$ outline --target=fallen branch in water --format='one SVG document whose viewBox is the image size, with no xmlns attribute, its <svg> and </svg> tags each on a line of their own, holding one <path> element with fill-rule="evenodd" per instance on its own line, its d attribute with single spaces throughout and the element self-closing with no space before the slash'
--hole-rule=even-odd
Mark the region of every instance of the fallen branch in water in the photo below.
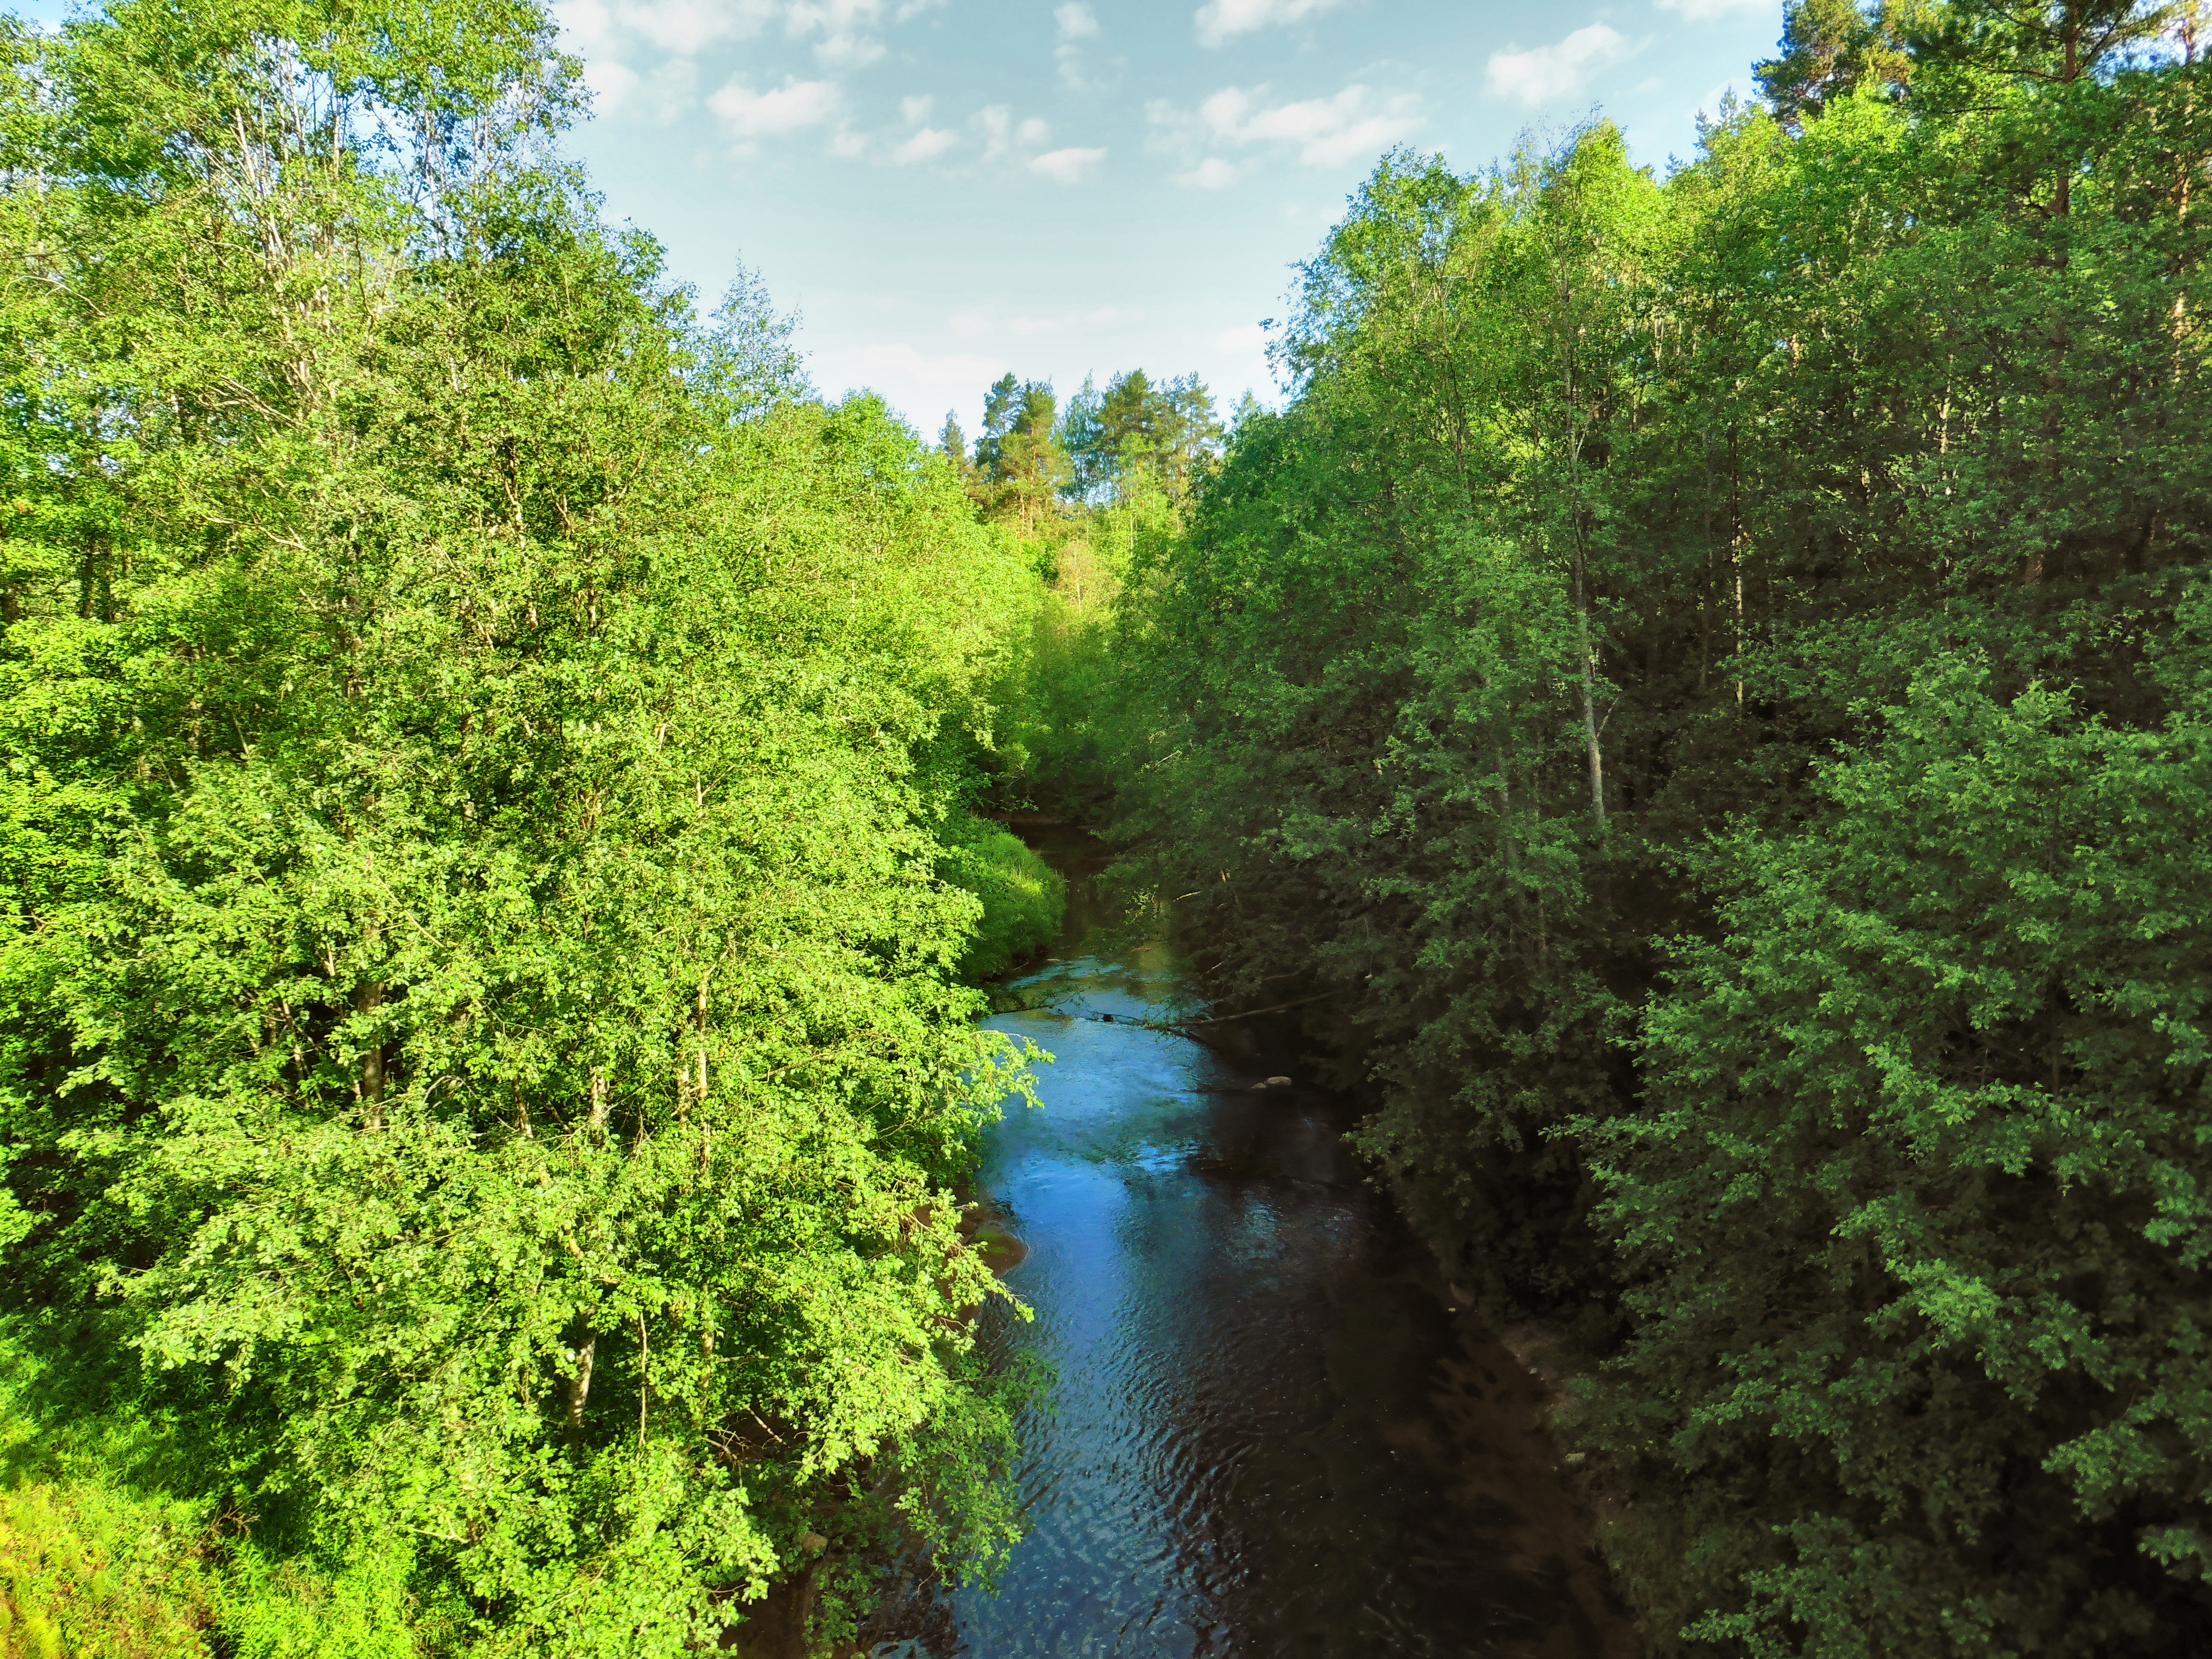
<svg viewBox="0 0 2212 1659">
<path fill-rule="evenodd" d="M 1282 1011 L 1306 1005 L 1339 994 L 1340 991 L 1332 990 L 1262 1008 L 1244 1011 L 1226 1016 L 1211 1017 L 1180 1023 L 1185 1024 L 1213 1024 Z"/>
<path fill-rule="evenodd" d="M 1124 1016 L 1103 1015 L 1094 1017 L 1102 1022 L 1127 1024 L 1147 1030 L 1186 1036 L 1195 1041 L 1203 1040 L 1191 1027 L 1213 1025 L 1301 1006 L 1341 994 L 1333 989 L 1279 1004 L 1222 1016 L 1210 1016 L 1174 1020 L 1158 1020 Z"/>
</svg>

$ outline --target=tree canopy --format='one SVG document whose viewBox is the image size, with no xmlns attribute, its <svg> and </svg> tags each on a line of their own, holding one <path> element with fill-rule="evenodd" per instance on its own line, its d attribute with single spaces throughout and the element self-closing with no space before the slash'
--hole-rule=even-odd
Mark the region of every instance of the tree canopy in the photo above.
<svg viewBox="0 0 2212 1659">
<path fill-rule="evenodd" d="M 4 537 L 0 828 L 13 902 L 0 949 L 0 1113 L 9 1340 L 43 1379 L 18 1399 L 52 1437 L 122 1416 L 146 1425 L 164 1485 L 251 1519 L 249 1556 L 370 1584 L 373 1626 L 481 1651 L 684 1653 L 742 1618 L 771 1582 L 814 1569 L 834 1633 L 840 1565 L 896 1533 L 982 1566 L 1016 1530 L 1000 1476 L 1009 1408 L 971 1360 L 968 1308 L 997 1291 L 957 1228 L 975 1135 L 1026 1074 L 958 973 L 984 909 L 945 846 L 1035 576 L 977 524 L 955 473 L 871 398 L 819 400 L 753 276 L 704 318 L 643 235 L 611 230 L 551 144 L 579 96 L 545 13 L 520 3 L 357 9 L 276 0 L 123 0 L 49 34 L 6 31 Z"/>
<path fill-rule="evenodd" d="M 1303 273 L 1277 347 L 1291 395 L 1240 422 L 1188 524 L 1133 568 L 1125 599 L 1130 715 L 1118 728 L 1121 832 L 1218 957 L 1215 989 L 1301 1014 L 1374 1109 L 1359 1134 L 1453 1267 L 1501 1318 L 1538 1316 L 1582 1382 L 1564 1427 L 1622 1499 L 1604 1541 L 1661 1654 L 2191 1654 L 2208 1624 L 2206 1278 L 2207 732 L 2206 117 L 2193 8 L 2093 1 L 1869 9 L 1794 0 L 1758 106 L 1732 106 L 1664 179 L 1636 167 L 1602 120 L 1471 175 L 1411 150 L 1387 155 Z"/>
</svg>

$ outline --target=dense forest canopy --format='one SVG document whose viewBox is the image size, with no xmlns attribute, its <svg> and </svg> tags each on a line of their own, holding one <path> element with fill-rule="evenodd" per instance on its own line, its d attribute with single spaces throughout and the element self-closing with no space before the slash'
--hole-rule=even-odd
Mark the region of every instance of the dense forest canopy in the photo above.
<svg viewBox="0 0 2212 1659">
<path fill-rule="evenodd" d="M 335 1650 L 682 1652 L 712 1638 L 772 1582 L 896 1532 L 982 1565 L 1013 1534 L 1001 1468 L 1008 1400 L 975 1368 L 965 1308 L 993 1294 L 953 1201 L 977 1132 L 1026 1074 L 957 971 L 981 934 L 1004 957 L 1052 933 L 1058 895 L 1024 849 L 967 816 L 975 755 L 1036 578 L 981 526 L 951 470 L 872 398 L 816 397 L 755 279 L 703 317 L 643 236 L 610 230 L 553 143 L 580 101 L 545 14 L 530 4 L 119 3 L 51 34 L 4 31 L 5 391 L 0 836 L 13 903 L 0 957 L 0 1106 L 9 1382 L 39 1453 L 214 1504 L 241 1532 L 216 1609 L 232 1650 L 263 1650 L 291 1608 L 322 1598 Z"/>
<path fill-rule="evenodd" d="M 1547 1318 L 1585 1373 L 1568 1435 L 1603 1459 L 1620 1502 L 1604 1540 L 1658 1653 L 2188 1655 L 2212 1628 L 2207 1006 L 2212 988 L 2212 598 L 2204 576 L 2212 455 L 2205 374 L 2208 119 L 2199 9 L 2106 0 L 1882 6 L 1794 0 L 1759 103 L 1725 110 L 1691 161 L 1657 179 L 1603 122 L 1471 175 L 1411 151 L 1387 156 L 1312 261 L 1275 345 L 1290 401 L 1240 421 L 1182 537 L 1157 544 L 1130 572 L 1120 647 L 1130 694 L 1114 740 L 1122 832 L 1209 936 L 1224 994 L 1316 999 L 1307 1020 L 1375 1108 L 1361 1133 L 1430 1236 L 1497 1312 Z"/>
<path fill-rule="evenodd" d="M 14 902 L 0 951 L 0 1417 L 14 1469 L 0 1586 L 33 1619 L 134 1535 L 140 1651 L 677 1654 L 767 1616 L 769 1587 L 805 1585 L 816 1643 L 842 1639 L 894 1549 L 985 1573 L 1020 1528 L 1005 1474 L 1021 1378 L 978 1362 L 970 1314 L 996 1291 L 960 1223 L 977 1136 L 1035 1060 L 976 1027 L 977 990 L 1054 933 L 1060 884 L 994 817 L 1038 811 L 1093 823 L 1123 848 L 1117 879 L 1164 904 L 1225 1006 L 1290 1006 L 1367 1112 L 1357 1137 L 1449 1269 L 1496 1317 L 1536 1322 L 1577 1382 L 1558 1430 L 1590 1460 L 1605 1549 L 1655 1655 L 2186 1656 L 2212 1632 L 2212 616 L 2203 9 L 2147 0 L 1789 0 L 1775 54 L 1663 176 L 1601 118 L 1471 173 L 1406 149 L 1385 155 L 1300 276 L 1272 348 L 1285 396 L 1221 416 L 1199 380 L 1129 370 L 1070 393 L 1010 374 L 929 445 L 867 395 L 823 398 L 755 276 L 705 314 L 645 236 L 610 228 L 557 143 L 583 100 L 536 6 L 119 0 L 52 34 L 5 29 L 0 849 Z"/>
</svg>

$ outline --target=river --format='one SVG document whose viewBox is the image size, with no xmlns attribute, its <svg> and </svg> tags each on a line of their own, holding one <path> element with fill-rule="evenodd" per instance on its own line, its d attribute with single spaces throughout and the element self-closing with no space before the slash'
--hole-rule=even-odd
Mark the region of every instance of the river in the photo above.
<svg viewBox="0 0 2212 1659">
<path fill-rule="evenodd" d="M 1342 1138 L 1352 1115 L 1342 1099 L 1299 1084 L 1291 1062 L 1259 1051 L 1246 1060 L 1134 1023 L 1188 1004 L 1184 972 L 1164 943 L 1087 954 L 1099 910 L 1085 878 L 1095 846 L 1072 833 L 1040 835 L 1038 846 L 1073 877 L 1069 924 L 1054 960 L 1011 988 L 1032 1006 L 989 1021 L 1056 1055 L 1040 1073 L 1041 1110 L 1014 1109 L 992 1133 L 978 1184 L 1029 1251 L 1006 1275 L 1035 1322 L 993 1314 L 989 1340 L 1031 1347 L 1057 1372 L 1051 1406 L 1024 1423 L 1022 1481 L 1031 1526 L 994 1596 L 964 1589 L 908 1607 L 872 1650 L 880 1659 L 1017 1659 L 1027 1656 L 1498 1656 L 1502 1659 L 1632 1659 L 1637 1650 L 1588 1547 L 1588 1527 L 1536 1419 L 1541 1384 L 1473 1322 Z"/>
</svg>

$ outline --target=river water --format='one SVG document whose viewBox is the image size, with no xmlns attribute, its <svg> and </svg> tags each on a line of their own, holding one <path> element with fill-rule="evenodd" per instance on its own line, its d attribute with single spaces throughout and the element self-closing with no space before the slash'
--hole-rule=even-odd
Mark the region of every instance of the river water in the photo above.
<svg viewBox="0 0 2212 1659">
<path fill-rule="evenodd" d="M 993 1595 L 963 1589 L 905 1611 L 878 1659 L 1018 1659 L 1026 1656 L 1498 1656 L 1501 1659 L 1632 1659 L 1636 1650 L 1587 1546 L 1588 1521 L 1571 1498 L 1536 1417 L 1540 1383 L 1474 1324 L 1342 1138 L 1352 1115 L 1340 1099 L 1299 1085 L 1291 1062 L 1256 1050 L 1246 1059 L 1133 1022 L 1190 1007 L 1181 965 L 1159 942 L 1089 954 L 1094 920 L 1083 839 L 1060 834 L 1039 843 L 1073 878 L 1069 925 L 1055 959 L 1010 989 L 1032 1006 L 989 1021 L 1056 1055 L 1040 1073 L 1041 1110 L 1014 1109 L 992 1133 L 979 1184 L 1029 1252 L 1005 1277 L 1035 1322 L 992 1313 L 991 1341 L 1030 1347 L 1057 1373 L 1050 1405 L 1024 1423 L 1022 1481 L 1031 1528 Z M 1273 1073 L 1293 1078 L 1289 1086 L 1252 1088 Z"/>
</svg>

